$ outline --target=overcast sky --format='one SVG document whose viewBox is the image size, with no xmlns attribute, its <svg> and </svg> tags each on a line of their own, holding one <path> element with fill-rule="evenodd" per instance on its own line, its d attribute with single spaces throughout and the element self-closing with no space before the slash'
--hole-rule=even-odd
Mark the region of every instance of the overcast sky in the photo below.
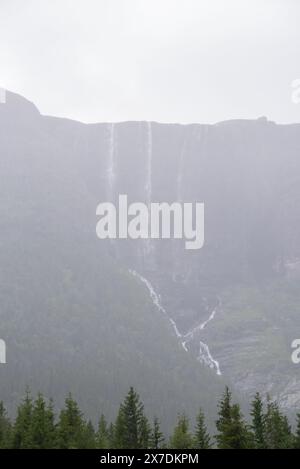
<svg viewBox="0 0 300 469">
<path fill-rule="evenodd" d="M 254 118 L 264 115 L 278 122 L 300 122 L 300 105 L 292 103 L 292 81 L 300 77 L 300 0 L 0 0 L 0 86 L 21 94 L 35 102 L 42 113 L 73 118 L 87 122 L 133 120 L 154 120 L 164 122 L 195 122 L 210 123 L 233 118 Z"/>
</svg>

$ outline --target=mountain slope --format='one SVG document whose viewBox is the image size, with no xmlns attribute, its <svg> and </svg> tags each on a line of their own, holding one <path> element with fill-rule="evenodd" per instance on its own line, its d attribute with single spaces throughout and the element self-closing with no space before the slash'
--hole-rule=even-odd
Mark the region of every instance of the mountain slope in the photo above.
<svg viewBox="0 0 300 469">
<path fill-rule="evenodd" d="M 41 391 L 62 405 L 66 393 L 72 392 L 87 415 L 94 419 L 103 411 L 110 419 L 115 416 L 118 404 L 131 385 L 136 386 L 151 417 L 155 413 L 161 415 L 166 429 L 175 421 L 178 410 L 185 410 L 192 415 L 201 404 L 212 416 L 216 396 L 220 393 L 224 383 L 210 370 L 202 366 L 184 351 L 168 320 L 152 302 L 147 287 L 130 273 L 127 267 L 112 257 L 110 243 L 101 243 L 96 237 L 95 228 L 96 224 L 95 209 L 98 201 L 94 191 L 105 192 L 101 186 L 106 176 L 100 162 L 97 170 L 89 159 L 88 139 L 99 130 L 99 142 L 101 138 L 101 128 L 48 118 L 43 118 L 33 106 L 18 96 L 8 94 L 7 104 L 0 108 L 0 148 L 1 160 L 0 185 L 1 189 L 0 218 L 1 237 L 0 248 L 0 298 L 1 336 L 7 343 L 7 365 L 0 365 L 0 396 L 11 409 L 29 384 L 33 392 Z"/>
<path fill-rule="evenodd" d="M 233 382 L 236 389 L 246 393 L 271 391 L 290 412 L 300 408 L 300 368 L 290 362 L 291 341 L 300 335 L 298 322 L 300 299 L 295 290 L 300 277 L 300 159 L 300 125 L 278 125 L 265 119 L 228 121 L 213 125 L 187 125 L 132 122 L 86 125 L 65 119 L 41 116 L 34 105 L 15 95 L 8 94 L 7 104 L 0 106 L 1 200 L 1 314 L 4 318 L 2 333 L 8 344 L 8 355 L 17 357 L 14 366 L 0 369 L 0 373 L 7 373 L 5 395 L 10 394 L 17 380 L 8 370 L 18 370 L 20 387 L 30 379 L 35 389 L 44 386 L 45 392 L 61 395 L 71 386 L 85 403 L 87 411 L 102 401 L 111 414 L 128 384 L 136 384 L 152 411 L 159 401 L 168 422 L 181 406 L 189 406 L 192 411 L 202 402 L 209 409 L 224 380 Z M 109 200 L 116 202 L 119 194 L 127 194 L 129 201 L 205 202 L 205 247 L 198 251 L 185 251 L 182 240 L 154 240 L 147 246 L 143 240 L 102 242 L 96 238 L 96 208 L 99 202 Z M 160 299 L 161 311 L 152 303 L 146 283 L 130 275 L 129 270 L 135 270 L 152 284 Z M 51 373 L 47 374 L 48 353 L 53 349 L 50 343 L 55 344 Z M 87 405 L 86 394 L 91 388 L 96 392 Z M 179 338 L 163 310 L 175 321 Z M 223 377 L 216 376 L 218 362 Z"/>
</svg>

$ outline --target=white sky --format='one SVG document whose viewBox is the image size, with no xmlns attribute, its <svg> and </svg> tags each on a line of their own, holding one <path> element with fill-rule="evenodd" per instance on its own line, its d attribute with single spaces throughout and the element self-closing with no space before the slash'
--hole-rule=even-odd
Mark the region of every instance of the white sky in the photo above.
<svg viewBox="0 0 300 469">
<path fill-rule="evenodd" d="M 42 113 L 68 117 L 88 122 L 131 120 L 154 120 L 164 122 L 213 122 L 234 118 L 254 118 L 264 115 L 278 122 L 300 122 L 300 105 L 293 104 L 291 82 L 300 77 L 300 0 L 0 0 L 0 86 L 21 94 L 36 103 Z"/>
</svg>

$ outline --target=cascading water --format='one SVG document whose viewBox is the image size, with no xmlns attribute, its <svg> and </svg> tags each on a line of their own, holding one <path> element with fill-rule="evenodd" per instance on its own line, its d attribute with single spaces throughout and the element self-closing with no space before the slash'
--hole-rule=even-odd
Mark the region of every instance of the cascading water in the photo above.
<svg viewBox="0 0 300 469">
<path fill-rule="evenodd" d="M 159 296 L 154 289 L 151 282 L 134 270 L 128 271 L 135 277 L 137 277 L 142 283 L 146 285 L 151 298 L 152 302 L 157 309 L 165 315 L 171 324 L 175 333 L 177 338 L 180 339 L 181 344 L 183 348 L 186 352 L 189 352 L 187 345 L 195 336 L 197 332 L 204 329 L 210 321 L 214 319 L 216 312 L 216 307 L 213 311 L 208 319 L 199 325 L 186 334 L 181 334 L 173 318 L 169 316 L 165 308 L 162 306 L 161 301 Z M 208 345 L 200 340 L 199 343 L 200 347 L 199 349 L 199 353 L 197 357 L 198 361 L 216 371 L 216 374 L 220 376 L 222 374 L 220 369 L 219 362 L 213 358 L 210 352 Z"/>
<path fill-rule="evenodd" d="M 209 322 L 214 319 L 216 312 L 216 307 L 207 320 L 194 328 L 186 334 L 181 334 L 175 321 L 168 313 L 161 303 L 160 296 L 157 294 L 149 280 L 144 277 L 134 270 L 130 270 L 130 273 L 141 281 L 147 288 L 152 302 L 156 308 L 166 316 L 172 327 L 183 348 L 186 352 L 190 351 L 188 346 L 194 339 L 198 340 L 197 333 L 205 328 Z M 111 123 L 108 128 L 109 135 L 108 148 L 107 179 L 107 193 L 108 201 L 114 202 L 115 192 L 115 181 L 116 177 L 115 166 L 115 124 Z M 146 176 L 145 193 L 147 206 L 151 206 L 152 198 L 152 125 L 150 121 L 147 124 L 147 159 Z M 219 363 L 211 355 L 208 345 L 199 340 L 199 352 L 197 358 L 200 362 L 216 371 L 217 375 L 221 375 Z M 177 191 L 178 201 L 182 201 L 183 196 L 182 189 L 182 179 L 185 149 L 186 147 L 186 141 L 184 143 L 180 157 L 178 170 Z M 145 253 L 147 256 L 147 266 L 151 265 L 153 255 L 153 251 L 150 238 L 146 240 Z"/>
<path fill-rule="evenodd" d="M 211 368 L 216 370 L 217 375 L 222 375 L 220 368 L 219 362 L 213 358 L 210 352 L 208 345 L 200 340 L 199 343 L 200 344 L 199 353 L 197 359 L 202 363 Z M 183 336 L 184 340 L 182 345 L 187 352 L 188 350 L 187 344 L 196 337 L 196 335 L 206 327 L 209 322 L 213 320 L 217 311 L 215 307 L 208 319 L 194 328 Z"/>
<path fill-rule="evenodd" d="M 152 149 L 153 145 L 152 140 L 152 123 L 147 121 L 147 145 L 146 150 L 147 154 L 146 173 L 146 179 L 145 190 L 146 202 L 149 209 L 152 199 Z M 150 236 L 145 242 L 145 254 L 147 258 L 146 264 L 150 265 L 151 264 L 150 260 L 150 256 L 153 250 L 152 242 Z"/>
<path fill-rule="evenodd" d="M 170 317 L 165 309 L 161 304 L 159 296 L 155 291 L 152 285 L 149 280 L 148 280 L 144 277 L 134 270 L 129 270 L 129 271 L 133 276 L 138 278 L 143 284 L 145 284 L 149 292 L 150 296 L 151 299 L 156 308 L 166 316 L 171 324 L 174 330 L 176 335 L 178 338 L 182 337 L 182 336 L 178 330 L 177 326 L 174 320 Z"/>
<path fill-rule="evenodd" d="M 187 149 L 187 137 L 185 137 L 182 146 L 178 161 L 177 182 L 177 201 L 182 203 L 184 201 L 183 192 L 183 181 L 184 161 Z M 200 340 L 199 342 L 200 346 L 197 358 L 200 362 L 208 366 L 216 371 L 217 375 L 221 375 L 221 372 L 219 364 L 211 355 L 208 345 Z M 196 339 L 197 334 L 205 328 L 209 322 L 214 319 L 216 313 L 216 309 L 215 307 L 208 319 L 194 328 L 186 334 L 180 336 L 183 338 L 182 345 L 185 351 L 189 352 L 188 345 L 192 340 Z M 205 145 L 208 132 L 208 126 L 203 128 L 201 127 L 193 131 L 193 136 L 200 140 L 201 145 Z M 178 271 L 182 270 L 182 266 L 180 263 L 178 252 L 174 248 L 173 257 L 174 272 L 173 279 L 175 279 Z"/>
<path fill-rule="evenodd" d="M 205 365 L 210 367 L 211 368 L 216 370 L 217 375 L 221 376 L 221 372 L 220 367 L 218 361 L 214 360 L 209 350 L 208 345 L 200 341 L 200 346 L 198 360 Z"/>
<path fill-rule="evenodd" d="M 185 135 L 179 156 L 177 170 L 176 192 L 177 202 L 183 203 L 183 178 L 184 160 L 186 152 L 187 141 L 187 137 Z M 183 267 L 181 262 L 182 258 L 180 254 L 182 248 L 182 244 L 178 239 L 173 239 L 172 246 L 172 264 L 173 262 L 172 278 L 175 283 L 177 278 L 182 272 L 182 267 Z"/>
</svg>

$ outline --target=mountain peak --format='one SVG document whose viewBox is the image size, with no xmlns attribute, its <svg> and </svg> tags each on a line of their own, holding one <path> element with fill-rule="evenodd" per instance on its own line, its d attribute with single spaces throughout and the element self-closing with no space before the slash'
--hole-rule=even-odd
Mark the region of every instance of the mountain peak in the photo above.
<svg viewBox="0 0 300 469">
<path fill-rule="evenodd" d="M 35 105 L 31 102 L 22 96 L 6 90 L 2 88 L 0 90 L 0 116 L 5 115 L 6 118 L 12 115 L 15 119 L 25 117 L 27 119 L 31 116 L 36 116 L 40 115 L 39 111 Z"/>
</svg>

